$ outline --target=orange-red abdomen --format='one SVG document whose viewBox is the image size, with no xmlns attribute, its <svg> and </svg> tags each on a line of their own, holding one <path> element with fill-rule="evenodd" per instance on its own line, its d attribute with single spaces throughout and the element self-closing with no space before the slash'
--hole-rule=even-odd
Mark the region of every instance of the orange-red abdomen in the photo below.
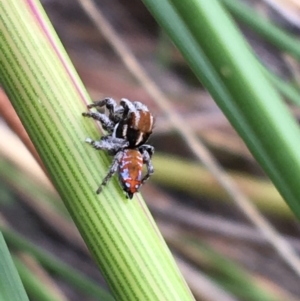
<svg viewBox="0 0 300 301">
<path fill-rule="evenodd" d="M 127 193 L 129 198 L 132 198 L 133 194 L 137 192 L 141 185 L 142 176 L 143 160 L 141 153 L 135 149 L 127 149 L 123 151 L 123 155 L 120 160 L 119 169 L 119 179 L 124 189 Z"/>
</svg>

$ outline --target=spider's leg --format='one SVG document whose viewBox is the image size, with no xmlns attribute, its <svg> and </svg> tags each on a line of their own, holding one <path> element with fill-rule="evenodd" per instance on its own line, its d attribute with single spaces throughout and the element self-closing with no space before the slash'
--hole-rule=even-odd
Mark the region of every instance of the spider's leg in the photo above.
<svg viewBox="0 0 300 301">
<path fill-rule="evenodd" d="M 101 139 L 96 141 L 91 139 L 92 138 L 86 138 L 85 142 L 86 142 L 92 145 L 94 148 L 99 150 L 99 149 L 108 151 L 109 153 L 113 154 L 127 147 L 128 147 L 128 142 L 124 139 L 119 138 L 115 138 L 109 135 L 101 137 Z"/>
<path fill-rule="evenodd" d="M 117 106 L 115 100 L 112 98 L 108 97 L 101 100 L 97 101 L 96 101 L 93 103 L 86 106 L 89 108 L 89 109 L 95 107 L 101 107 L 105 106 L 108 109 L 114 111 L 114 108 Z"/>
<path fill-rule="evenodd" d="M 143 185 L 151 176 L 154 172 L 154 168 L 151 161 L 151 155 L 153 154 L 154 150 L 155 149 L 151 146 L 149 146 L 150 154 L 146 148 L 144 149 L 142 149 L 143 162 L 146 164 L 147 168 L 147 172 L 146 174 L 141 181 L 141 185 Z M 141 151 L 141 147 L 139 150 Z M 148 146 L 147 144 L 146 146 Z"/>
<path fill-rule="evenodd" d="M 109 118 L 115 122 L 116 123 L 117 123 L 121 120 L 124 110 L 125 109 L 121 106 L 117 106 L 116 101 L 111 98 L 106 98 L 105 101 L 105 105 L 109 112 Z"/>
<path fill-rule="evenodd" d="M 102 186 L 105 186 L 107 183 L 116 172 L 118 170 L 119 162 L 123 154 L 122 151 L 121 151 L 116 154 L 112 163 L 109 169 L 109 171 L 108 173 L 103 180 L 96 192 L 98 195 L 102 190 Z"/>
<path fill-rule="evenodd" d="M 103 129 L 109 132 L 110 133 L 112 133 L 114 129 L 115 125 L 115 123 L 106 115 L 102 113 L 96 112 L 86 112 L 82 113 L 82 116 L 87 117 L 89 117 L 101 122 Z"/>
<path fill-rule="evenodd" d="M 135 112 L 137 110 L 133 103 L 127 99 L 126 98 L 122 98 L 120 102 L 120 106 L 122 106 L 124 111 L 124 115 L 126 115 L 130 112 Z"/>
<path fill-rule="evenodd" d="M 101 141 L 102 139 L 103 143 L 105 143 L 110 145 L 112 151 L 119 151 L 119 150 L 127 148 L 129 146 L 129 142 L 125 139 L 121 138 L 119 138 L 109 135 L 108 135 L 106 136 L 101 137 Z"/>
<path fill-rule="evenodd" d="M 146 152 L 149 154 L 150 158 L 153 156 L 155 149 L 154 147 L 148 144 L 144 144 L 142 145 L 138 148 L 141 154 L 143 155 L 145 151 Z"/>
<path fill-rule="evenodd" d="M 92 104 L 88 105 L 88 108 L 97 107 L 101 107 L 105 106 L 108 109 L 109 113 L 109 118 L 115 122 L 116 124 L 120 120 L 124 110 L 124 108 L 120 106 L 117 106 L 116 101 L 112 98 L 106 97 L 108 98 L 102 99 L 104 100 L 97 101 Z"/>
</svg>

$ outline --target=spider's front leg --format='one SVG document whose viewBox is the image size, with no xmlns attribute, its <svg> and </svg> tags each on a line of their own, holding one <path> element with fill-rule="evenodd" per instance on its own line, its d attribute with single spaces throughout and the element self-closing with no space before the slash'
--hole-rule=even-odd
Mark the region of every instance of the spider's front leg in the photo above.
<svg viewBox="0 0 300 301">
<path fill-rule="evenodd" d="M 86 112 L 82 113 L 82 116 L 87 117 L 88 117 L 92 118 L 100 122 L 104 130 L 109 131 L 107 132 L 111 133 L 114 131 L 115 123 L 106 115 L 102 113 L 96 112 Z"/>
<path fill-rule="evenodd" d="M 116 102 L 113 98 L 107 97 L 103 99 L 102 100 L 96 101 L 93 103 L 86 106 L 89 108 L 89 109 L 95 107 L 101 107 L 105 106 L 109 111 L 113 113 L 116 107 L 117 107 Z"/>
<path fill-rule="evenodd" d="M 117 171 L 119 166 L 119 162 L 123 154 L 123 152 L 121 151 L 116 154 L 112 163 L 109 169 L 109 171 L 108 173 L 103 180 L 96 192 L 99 195 L 102 190 L 102 186 L 105 186 L 107 183 Z"/>
<path fill-rule="evenodd" d="M 121 106 L 117 106 L 116 101 L 112 98 L 107 97 L 102 100 L 94 102 L 93 104 L 88 105 L 88 107 L 89 109 L 95 107 L 101 107 L 105 106 L 107 109 L 109 113 L 109 117 L 112 121 L 116 123 L 120 121 L 121 115 L 123 114 L 124 108 Z"/>
</svg>

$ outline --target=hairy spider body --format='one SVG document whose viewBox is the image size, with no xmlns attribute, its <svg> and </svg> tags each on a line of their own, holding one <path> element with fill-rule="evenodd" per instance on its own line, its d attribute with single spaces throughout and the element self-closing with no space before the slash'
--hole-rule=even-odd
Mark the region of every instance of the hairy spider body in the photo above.
<svg viewBox="0 0 300 301">
<path fill-rule="evenodd" d="M 126 99 L 122 99 L 119 107 L 112 98 L 106 98 L 88 106 L 88 108 L 105 106 L 110 111 L 108 115 L 97 112 L 89 112 L 83 113 L 83 116 L 95 119 L 101 122 L 102 126 L 108 133 L 97 141 L 87 138 L 86 142 L 91 144 L 94 148 L 98 149 L 107 150 L 114 158 L 108 173 L 97 190 L 97 194 L 101 192 L 102 188 L 116 172 L 118 172 L 119 180 L 122 187 L 126 194 L 127 198 L 131 198 L 148 179 L 153 174 L 154 170 L 153 166 L 151 162 L 151 157 L 154 152 L 154 148 L 148 144 L 144 144 L 148 139 L 152 132 L 154 118 L 145 105 L 139 102 L 131 102 Z M 143 178 L 143 164 L 147 165 L 147 172 Z"/>
<path fill-rule="evenodd" d="M 123 98 L 120 102 L 120 106 L 117 106 L 115 101 L 111 98 L 106 98 L 89 105 L 88 108 L 105 106 L 109 110 L 109 115 L 97 112 L 89 112 L 83 113 L 83 116 L 93 118 L 101 122 L 104 129 L 108 131 L 111 136 L 115 138 L 119 138 L 128 141 L 130 149 L 131 148 L 137 147 L 146 143 L 153 130 L 154 122 L 154 118 L 145 105 L 140 102 L 131 102 L 127 99 Z"/>
<path fill-rule="evenodd" d="M 117 138 L 121 138 L 126 139 L 129 143 L 130 148 L 137 147 L 145 143 L 148 139 L 152 132 L 153 126 L 153 117 L 149 111 L 136 110 L 136 111 L 130 113 L 117 124 L 115 128 L 113 133 Z"/>
</svg>

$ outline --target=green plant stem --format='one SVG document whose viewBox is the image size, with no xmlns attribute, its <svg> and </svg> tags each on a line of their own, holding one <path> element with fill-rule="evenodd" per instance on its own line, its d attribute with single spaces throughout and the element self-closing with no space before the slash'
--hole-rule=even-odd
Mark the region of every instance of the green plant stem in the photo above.
<svg viewBox="0 0 300 301">
<path fill-rule="evenodd" d="M 17 271 L 9 252 L 3 237 L 2 233 L 0 231 L 0 290 L 0 300 L 3 301 L 11 300 L 16 301 L 29 301 L 20 278 Z"/>
<path fill-rule="evenodd" d="M 97 300 L 101 300 L 110 301 L 114 300 L 111 296 L 95 283 L 94 283 L 82 274 L 53 256 L 46 251 L 41 249 L 24 238 L 15 232 L 2 226 L 0 226 L 2 232 L 10 247 L 23 252 L 30 254 L 46 268 L 53 273 L 57 275 L 73 286 L 77 289 L 89 296 L 96 298 Z"/>
<path fill-rule="evenodd" d="M 207 245 L 194 238 L 190 235 L 183 235 L 181 234 L 177 234 L 171 237 L 166 237 L 168 243 L 172 246 L 181 254 L 187 257 L 198 266 L 199 266 L 212 278 L 221 285 L 232 293 L 244 300 L 263 301 L 278 301 L 282 299 L 271 291 L 259 286 L 257 279 L 251 276 L 252 275 L 233 261 L 225 257 Z"/>
<path fill-rule="evenodd" d="M 264 38 L 268 41 L 272 43 L 280 49 L 289 53 L 299 60 L 300 58 L 300 43 L 298 39 L 264 18 L 253 10 L 252 8 L 245 4 L 240 1 L 234 0 L 218 0 L 224 4 L 227 9 L 239 20 L 247 25 L 254 30 Z"/>
<path fill-rule="evenodd" d="M 92 255 L 98 264 L 116 300 L 181 300 L 193 300 L 193 297 L 140 195 L 130 201 L 126 200 L 120 186 L 116 180 L 112 180 L 99 196 L 94 192 L 107 172 L 109 161 L 106 154 L 96 151 L 84 142 L 87 135 L 97 140 L 99 133 L 94 122 L 82 117 L 81 113 L 86 110 L 85 104 L 89 103 L 89 98 L 41 6 L 37 0 L 12 0 L 0 2 L 0 80 L 13 105 L 45 165 L 53 182 L 85 241 Z"/>
<path fill-rule="evenodd" d="M 41 281 L 28 269 L 26 265 L 24 265 L 17 257 L 13 257 L 14 263 L 18 270 L 20 276 L 28 294 L 30 296 L 34 298 L 34 300 L 45 301 L 61 301 L 61 298 L 59 298 L 55 296 L 53 296 L 53 294 L 48 287 L 41 283 Z"/>
<path fill-rule="evenodd" d="M 286 82 L 268 70 L 264 68 L 263 70 L 265 74 L 270 80 L 273 84 L 275 88 L 277 88 L 280 93 L 289 100 L 298 106 L 300 105 L 300 94 L 298 90 L 294 87 L 290 83 Z"/>
<path fill-rule="evenodd" d="M 275 25 L 270 21 L 267 20 L 260 15 L 250 7 L 240 1 L 234 0 L 220 0 L 231 13 L 239 20 L 247 25 L 259 34 L 265 39 L 280 49 L 292 55 L 299 60 L 300 58 L 300 43 L 297 37 L 291 35 L 291 34 Z M 298 105 L 300 104 L 300 97 L 299 92 L 291 85 L 285 82 L 276 75 L 268 70 L 263 70 L 268 78 L 272 81 L 274 85 L 283 95 L 287 97 L 293 102 Z"/>
<path fill-rule="evenodd" d="M 212 95 L 219 106 L 245 142 L 252 153 L 268 175 L 297 217 L 300 218 L 300 163 L 299 151 L 300 147 L 300 132 L 298 126 L 285 105 L 263 74 L 257 61 L 235 26 L 218 1 L 214 0 L 189 0 L 185 1 L 177 0 L 168 1 L 164 0 L 144 0 L 144 2 L 162 26 L 168 33 L 175 44 L 181 51 L 195 73 Z"/>
</svg>

